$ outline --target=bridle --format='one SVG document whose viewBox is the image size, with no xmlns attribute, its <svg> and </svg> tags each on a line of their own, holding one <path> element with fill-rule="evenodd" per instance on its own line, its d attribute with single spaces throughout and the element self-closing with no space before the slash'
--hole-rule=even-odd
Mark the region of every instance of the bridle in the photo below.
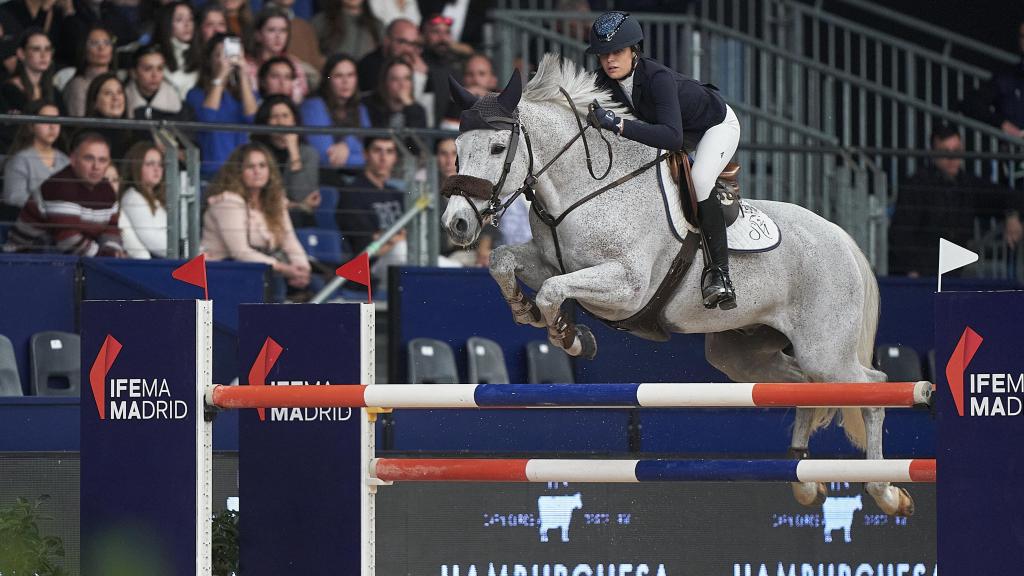
<svg viewBox="0 0 1024 576">
<path fill-rule="evenodd" d="M 582 138 L 584 145 L 588 171 L 595 180 L 600 181 L 607 177 L 610 172 L 614 159 L 611 144 L 599 129 L 598 134 L 607 147 L 608 163 L 605 171 L 599 176 L 595 173 L 589 143 L 584 136 L 587 129 L 595 126 L 591 123 L 584 125 L 571 97 L 564 88 L 558 87 L 573 113 L 579 131 L 538 171 L 534 172 L 534 154 L 529 132 L 519 117 L 518 111 L 513 113 L 513 117 L 497 116 L 483 117 L 487 124 L 504 123 L 513 126 L 498 182 L 491 186 L 484 186 L 490 183 L 481 178 L 465 175 L 452 175 L 446 181 L 440 193 L 447 198 L 462 195 L 473 209 L 480 227 L 484 226 L 485 218 L 491 217 L 490 223 L 497 228 L 505 211 L 521 194 L 531 203 L 532 209 L 544 224 L 550 228 L 554 239 L 558 261 L 563 273 L 565 272 L 557 230 L 558 225 L 572 212 L 597 196 L 630 180 L 668 157 L 668 153 L 662 154 L 631 172 L 587 195 L 571 205 L 558 217 L 551 216 L 536 193 L 535 187 L 541 175 L 568 151 L 576 141 Z M 521 133 L 526 144 L 528 153 L 527 175 L 522 184 L 503 202 L 500 197 L 518 148 Z M 472 198 L 487 200 L 487 206 L 482 210 L 478 209 Z M 590 110 L 595 108 L 591 103 Z"/>
</svg>

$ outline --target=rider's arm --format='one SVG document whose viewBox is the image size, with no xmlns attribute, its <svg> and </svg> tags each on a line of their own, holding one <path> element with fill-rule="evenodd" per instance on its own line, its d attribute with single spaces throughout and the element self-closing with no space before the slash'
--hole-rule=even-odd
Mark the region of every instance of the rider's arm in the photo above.
<svg viewBox="0 0 1024 576">
<path fill-rule="evenodd" d="M 677 85 L 674 78 L 670 74 L 664 73 L 656 73 L 651 79 L 649 87 L 653 99 L 655 103 L 655 123 L 650 124 L 637 120 L 624 120 L 621 135 L 632 140 L 660 149 L 676 151 L 683 149 L 683 135 L 682 118 Z"/>
</svg>

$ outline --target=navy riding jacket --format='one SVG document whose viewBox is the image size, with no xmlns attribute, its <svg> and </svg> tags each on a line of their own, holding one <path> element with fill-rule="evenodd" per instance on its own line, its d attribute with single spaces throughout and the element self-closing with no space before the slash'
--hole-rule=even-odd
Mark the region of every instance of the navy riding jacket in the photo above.
<svg viewBox="0 0 1024 576">
<path fill-rule="evenodd" d="M 632 106 L 617 81 L 607 76 L 602 69 L 597 71 L 597 86 L 611 90 L 614 100 L 630 108 L 639 120 L 623 120 L 623 135 L 627 138 L 659 149 L 677 151 L 685 148 L 692 149 L 708 129 L 723 122 L 726 114 L 726 104 L 714 86 L 702 83 L 668 68 L 651 58 L 639 58 L 633 72 Z"/>
</svg>

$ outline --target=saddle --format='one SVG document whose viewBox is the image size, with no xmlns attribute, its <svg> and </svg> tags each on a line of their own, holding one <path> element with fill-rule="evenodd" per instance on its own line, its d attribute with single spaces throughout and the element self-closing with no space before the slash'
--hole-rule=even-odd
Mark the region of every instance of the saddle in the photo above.
<svg viewBox="0 0 1024 576">
<path fill-rule="evenodd" d="M 700 234 L 687 234 L 665 277 L 650 300 L 637 312 L 628 318 L 617 321 L 602 320 L 611 327 L 620 331 L 626 331 L 645 339 L 662 342 L 669 340 L 671 333 L 664 324 L 662 311 L 692 264 L 700 244 Z M 685 152 L 670 154 L 667 161 L 670 172 L 680 191 L 687 190 L 689 202 L 682 202 L 685 218 L 694 229 L 698 229 L 697 202 L 690 173 L 690 160 Z M 738 180 L 739 164 L 730 161 L 719 177 L 713 193 L 718 194 L 725 217 L 727 227 L 733 224 L 740 214 L 740 197 Z"/>
</svg>

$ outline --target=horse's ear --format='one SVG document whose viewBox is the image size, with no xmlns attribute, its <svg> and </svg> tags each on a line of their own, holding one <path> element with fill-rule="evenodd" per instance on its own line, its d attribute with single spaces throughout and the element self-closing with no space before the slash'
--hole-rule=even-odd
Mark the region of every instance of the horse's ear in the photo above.
<svg viewBox="0 0 1024 576">
<path fill-rule="evenodd" d="M 498 102 L 509 111 L 514 111 L 518 106 L 522 93 L 522 83 L 520 73 L 517 67 L 514 71 L 510 79 L 505 87 L 497 97 Z"/>
<path fill-rule="evenodd" d="M 471 93 L 462 86 L 453 76 L 449 75 L 448 81 L 452 98 L 459 107 L 464 110 L 472 107 L 477 101 L 479 97 Z"/>
</svg>

